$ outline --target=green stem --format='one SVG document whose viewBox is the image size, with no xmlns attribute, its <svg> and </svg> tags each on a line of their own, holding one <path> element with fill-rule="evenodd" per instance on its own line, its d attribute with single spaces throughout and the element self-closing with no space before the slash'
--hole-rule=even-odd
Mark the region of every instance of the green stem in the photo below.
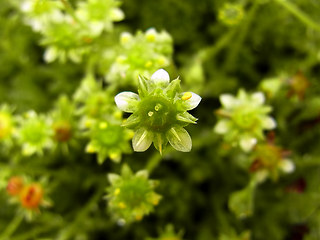
<svg viewBox="0 0 320 240">
<path fill-rule="evenodd" d="M 226 34 L 219 38 L 214 45 L 204 49 L 199 52 L 199 58 L 203 61 L 214 58 L 224 47 L 228 45 L 228 43 L 232 40 L 235 33 L 236 33 L 236 29 L 232 29 Z"/>
<path fill-rule="evenodd" d="M 305 13 L 301 10 L 295 5 L 291 2 L 287 0 L 275 0 L 276 2 L 282 6 L 296 17 L 302 22 L 304 23 L 315 30 L 320 31 L 320 25 L 314 21 Z"/>
<path fill-rule="evenodd" d="M 19 226 L 23 219 L 23 215 L 21 214 L 17 214 L 7 227 L 4 231 L 0 236 L 0 240 L 9 240 L 11 236 Z"/>
<path fill-rule="evenodd" d="M 244 18 L 244 22 L 238 30 L 239 30 L 239 34 L 235 40 L 233 45 L 229 48 L 230 50 L 225 61 L 223 69 L 227 71 L 232 69 L 237 59 L 241 48 L 247 35 L 250 28 L 250 26 L 253 21 L 255 15 L 257 11 L 259 5 L 259 1 L 255 0 L 253 0 L 253 5 L 248 12 L 248 13 L 245 20 Z"/>
<path fill-rule="evenodd" d="M 147 171 L 150 173 L 158 166 L 162 159 L 162 156 L 157 152 L 154 154 L 153 155 L 149 160 L 146 167 Z"/>
</svg>

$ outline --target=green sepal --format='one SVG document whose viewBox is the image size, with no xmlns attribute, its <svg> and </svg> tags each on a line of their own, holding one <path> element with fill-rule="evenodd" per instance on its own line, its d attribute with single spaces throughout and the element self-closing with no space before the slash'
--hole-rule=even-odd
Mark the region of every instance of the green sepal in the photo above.
<svg viewBox="0 0 320 240">
<path fill-rule="evenodd" d="M 176 118 L 177 120 L 182 122 L 196 124 L 196 121 L 199 120 L 187 112 L 183 112 L 185 113 L 181 113 L 177 114 Z"/>
<path fill-rule="evenodd" d="M 143 98 L 147 96 L 150 89 L 149 84 L 150 86 L 150 83 L 148 79 L 147 79 L 143 76 L 139 76 L 138 79 L 138 91 L 140 98 Z"/>
<path fill-rule="evenodd" d="M 111 185 L 113 185 L 120 181 L 121 179 L 121 177 L 117 174 L 111 173 L 107 175 L 109 181 Z"/>
<path fill-rule="evenodd" d="M 123 122 L 121 126 L 129 128 L 133 128 L 137 125 L 139 124 L 140 120 L 140 118 L 138 114 L 133 114 L 129 116 L 126 120 L 126 121 Z"/>
<path fill-rule="evenodd" d="M 131 178 L 133 175 L 133 173 L 130 167 L 128 166 L 130 165 L 124 164 L 121 169 L 121 176 L 124 178 Z"/>
<path fill-rule="evenodd" d="M 192 141 L 190 136 L 186 130 L 183 127 L 179 126 L 174 126 L 176 127 L 172 127 L 171 129 L 167 131 L 166 136 L 168 140 L 172 147 L 179 151 L 186 152 L 187 152 L 191 151 L 192 145 Z"/>
<path fill-rule="evenodd" d="M 167 97 L 171 98 L 171 99 L 175 97 L 176 93 L 180 93 L 181 91 L 180 82 L 182 81 L 178 79 L 174 79 L 176 80 L 171 81 L 169 85 L 167 86 L 165 90 Z"/>
<path fill-rule="evenodd" d="M 161 155 L 164 149 L 165 149 L 168 142 L 168 141 L 164 134 L 160 133 L 155 133 L 154 136 L 153 143 L 155 147 L 160 153 Z"/>
</svg>

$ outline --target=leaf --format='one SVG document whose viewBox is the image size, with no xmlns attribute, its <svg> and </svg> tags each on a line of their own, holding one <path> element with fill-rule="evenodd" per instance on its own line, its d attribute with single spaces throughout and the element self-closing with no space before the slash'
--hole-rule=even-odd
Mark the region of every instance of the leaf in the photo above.
<svg viewBox="0 0 320 240">
<path fill-rule="evenodd" d="M 191 151 L 192 145 L 192 141 L 190 136 L 186 130 L 183 128 L 178 126 L 170 129 L 166 134 L 166 136 L 168 140 L 172 147 L 179 151 L 186 152 L 187 152 Z"/>
</svg>

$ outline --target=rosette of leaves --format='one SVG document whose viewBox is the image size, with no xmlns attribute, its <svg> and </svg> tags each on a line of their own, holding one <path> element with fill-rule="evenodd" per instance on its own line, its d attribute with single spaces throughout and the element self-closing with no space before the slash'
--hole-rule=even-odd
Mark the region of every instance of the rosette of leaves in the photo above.
<svg viewBox="0 0 320 240">
<path fill-rule="evenodd" d="M 117 22 L 124 19 L 124 15 L 123 11 L 119 7 L 122 2 L 115 0 L 89 0 L 87 1 L 83 1 L 79 2 L 76 10 L 76 14 L 81 21 L 85 22 L 90 28 L 94 29 L 98 32 L 102 32 L 103 29 L 109 32 L 113 30 L 113 22 Z"/>
<path fill-rule="evenodd" d="M 180 80 L 176 79 L 170 82 L 169 74 L 165 70 L 161 69 L 154 73 L 150 79 L 143 77 L 139 77 L 139 85 L 138 89 L 139 95 L 132 92 L 124 92 L 120 93 L 115 97 L 115 101 L 119 109 L 132 114 L 122 125 L 135 130 L 132 144 L 135 151 L 144 151 L 148 149 L 152 142 L 158 151 L 161 153 L 169 141 L 172 147 L 179 151 L 187 152 L 191 150 L 192 146 L 192 141 L 190 136 L 184 127 L 191 123 L 195 124 L 197 119 L 186 111 L 196 108 L 201 101 L 201 97 L 194 93 L 190 92 L 182 92 L 180 86 Z"/>
<path fill-rule="evenodd" d="M 97 153 L 97 159 L 99 164 L 102 164 L 108 156 L 113 162 L 121 162 L 121 157 L 123 153 L 131 153 L 132 150 L 128 141 L 132 138 L 133 134 L 132 130 L 126 129 L 121 127 L 120 121 L 109 121 L 109 122 L 101 120 L 92 126 L 89 132 L 90 141 L 86 147 L 86 153 Z"/>
<path fill-rule="evenodd" d="M 35 153 L 40 154 L 38 155 L 43 155 L 43 150 L 47 148 L 51 148 L 53 145 L 53 139 L 52 141 L 53 132 L 51 126 L 51 122 L 48 118 L 43 115 L 38 115 L 33 111 L 29 111 L 22 116 L 17 119 L 18 123 L 17 130 L 17 136 L 18 142 L 22 147 L 22 155 L 29 156 Z"/>
<path fill-rule="evenodd" d="M 137 85 L 137 81 L 139 74 L 149 78 L 153 72 L 160 68 L 170 65 L 173 49 L 171 36 L 166 31 L 158 32 L 153 28 L 151 28 L 144 33 L 140 31 L 134 36 L 127 32 L 122 33 L 120 37 L 120 47 L 117 54 L 117 57 L 111 66 L 106 76 L 106 81 L 114 84 L 127 85 Z"/>
<path fill-rule="evenodd" d="M 264 105 L 265 99 L 263 93 L 259 92 L 251 94 L 246 93 L 242 88 L 238 93 L 236 97 L 229 94 L 222 94 L 220 97 L 220 101 L 223 107 L 216 112 L 220 119 L 219 120 L 214 128 L 215 132 L 224 136 L 224 140 L 234 146 L 239 145 L 245 152 L 251 151 L 258 141 L 259 140 L 265 140 L 264 130 L 270 130 L 276 128 L 276 123 L 274 119 L 268 115 L 272 110 L 271 106 Z"/>
<path fill-rule="evenodd" d="M 108 174 L 108 178 L 111 185 L 107 189 L 108 209 L 115 220 L 117 220 L 119 224 L 123 224 L 128 223 L 135 221 L 140 221 L 144 215 L 147 215 L 154 210 L 154 208 L 159 202 L 161 198 L 160 194 L 155 193 L 154 190 L 157 184 L 157 181 L 149 180 L 148 172 L 144 170 L 139 171 L 134 174 L 133 173 L 128 165 L 123 165 L 121 171 L 121 176 L 116 174 Z"/>
</svg>

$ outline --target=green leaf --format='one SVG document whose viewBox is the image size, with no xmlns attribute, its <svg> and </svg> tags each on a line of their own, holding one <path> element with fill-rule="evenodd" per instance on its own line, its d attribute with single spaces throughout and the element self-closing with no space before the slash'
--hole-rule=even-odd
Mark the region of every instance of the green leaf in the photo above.
<svg viewBox="0 0 320 240">
<path fill-rule="evenodd" d="M 166 134 L 166 136 L 169 142 L 172 146 L 174 148 L 179 151 L 186 152 L 187 152 L 191 151 L 192 145 L 192 141 L 190 136 L 188 133 L 184 128 L 178 126 L 170 129 Z"/>
</svg>

